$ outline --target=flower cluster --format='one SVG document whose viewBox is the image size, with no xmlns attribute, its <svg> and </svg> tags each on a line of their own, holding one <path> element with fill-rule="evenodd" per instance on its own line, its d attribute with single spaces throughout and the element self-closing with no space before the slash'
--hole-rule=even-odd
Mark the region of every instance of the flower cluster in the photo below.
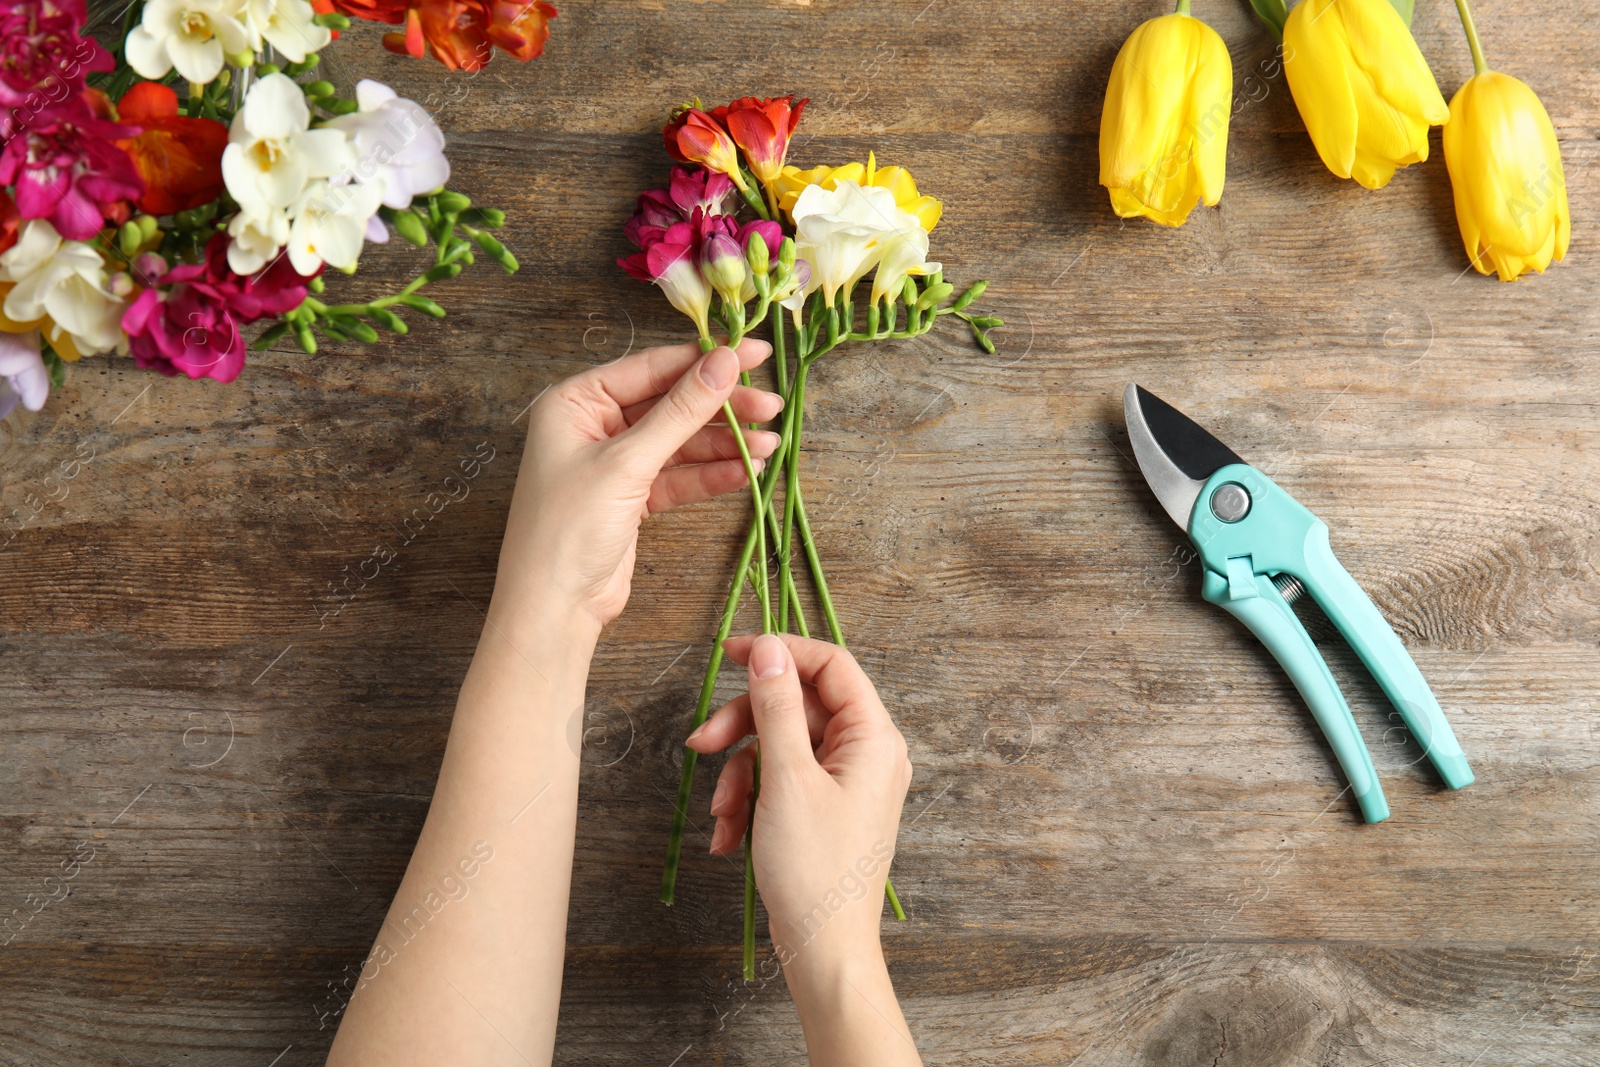
<svg viewBox="0 0 1600 1067">
<path fill-rule="evenodd" d="M 450 174 L 442 133 L 424 109 L 377 82 L 360 81 L 353 99 L 342 99 L 328 81 L 303 81 L 345 16 L 318 12 L 308 0 L 147 0 L 123 41 L 111 52 L 85 34 L 85 0 L 0 0 L 0 403 L 0 416 L 19 406 L 38 411 L 69 364 L 94 353 L 116 352 L 163 374 L 232 381 L 245 364 L 244 326 L 267 320 L 258 348 L 291 331 L 306 352 L 316 351 L 315 333 L 337 340 L 376 340 L 372 323 L 402 334 L 408 327 L 391 308 L 400 304 L 433 316 L 444 312 L 416 290 L 460 272 L 478 250 L 513 271 L 517 261 L 490 232 L 504 217 L 444 188 Z M 425 273 L 392 297 L 331 307 L 317 299 L 325 266 L 353 273 L 366 242 L 386 242 L 391 228 L 415 245 L 437 249 Z M 190 83 L 186 100 L 165 82 L 175 75 Z M 288 64 L 257 61 L 268 47 Z"/>
<path fill-rule="evenodd" d="M 1560 153 L 1553 125 L 1538 97 L 1522 81 L 1488 69 L 1466 0 L 1457 0 L 1476 70 L 1448 106 L 1409 28 L 1411 3 L 1387 0 L 1302 0 L 1290 11 L 1283 0 L 1251 0 L 1282 42 L 1281 66 L 1315 149 L 1332 174 L 1375 190 L 1386 185 L 1398 169 L 1428 160 L 1430 127 L 1442 126 L 1446 160 L 1454 191 L 1458 224 L 1472 267 L 1510 281 L 1563 259 L 1570 240 L 1570 215 Z M 1134 31 L 1117 55 L 1106 94 L 1100 136 L 1100 180 L 1120 217 L 1144 216 L 1164 225 L 1181 226 L 1197 202 L 1215 206 L 1223 190 L 1228 122 L 1233 111 L 1231 63 L 1225 43 L 1209 26 L 1190 15 L 1190 0 L 1179 0 L 1175 13 L 1148 20 Z"/>
<path fill-rule="evenodd" d="M 920 193 L 910 172 L 901 166 L 878 167 L 875 154 L 860 162 L 803 169 L 787 163 L 791 139 L 808 101 L 785 97 L 743 99 L 707 110 L 696 101 L 675 111 L 662 133 L 667 154 L 675 163 L 666 188 L 643 191 L 623 233 L 640 250 L 617 261 L 628 274 L 659 287 L 672 305 L 692 321 L 702 349 L 736 342 L 771 317 L 776 386 L 785 399 L 779 445 L 758 477 L 731 406 L 723 412 L 739 448 L 750 486 L 753 514 L 695 710 L 695 727 L 706 719 L 721 655 L 746 583 L 756 591 L 764 629 L 810 633 L 792 567 L 797 529 L 806 544 L 805 556 L 833 641 L 844 643 L 802 495 L 798 461 L 808 369 L 816 359 L 844 343 L 921 336 L 947 315 L 964 321 L 985 351 L 995 352 L 988 334 L 1003 321 L 967 310 L 987 285 L 980 281 L 958 296 L 930 254 L 930 235 L 943 214 L 941 201 Z M 686 749 L 661 896 L 672 903 L 695 765 L 695 752 Z M 754 976 L 754 881 L 746 878 L 745 972 Z M 898 917 L 904 917 L 890 885 L 887 896 Z M 782 507 L 773 502 L 782 476 Z"/>
</svg>

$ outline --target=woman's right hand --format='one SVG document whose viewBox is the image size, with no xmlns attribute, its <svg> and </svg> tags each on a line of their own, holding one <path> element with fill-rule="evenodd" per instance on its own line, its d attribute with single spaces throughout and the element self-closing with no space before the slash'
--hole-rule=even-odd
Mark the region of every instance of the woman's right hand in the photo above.
<svg viewBox="0 0 1600 1067">
<path fill-rule="evenodd" d="M 722 751 L 752 733 L 759 739 L 730 757 L 719 778 L 711 806 L 717 820 L 710 850 L 723 855 L 737 850 L 751 818 L 751 796 L 760 752 L 760 791 L 755 807 L 753 842 L 755 878 L 768 914 L 771 937 L 805 1027 L 812 1064 L 920 1064 L 889 984 L 879 939 L 885 889 L 903 802 L 912 776 L 905 740 L 890 718 L 872 684 L 848 650 L 830 643 L 787 635 L 737 636 L 724 643 L 729 658 L 748 667 L 750 692 L 722 707 L 686 741 L 702 755 Z"/>
</svg>

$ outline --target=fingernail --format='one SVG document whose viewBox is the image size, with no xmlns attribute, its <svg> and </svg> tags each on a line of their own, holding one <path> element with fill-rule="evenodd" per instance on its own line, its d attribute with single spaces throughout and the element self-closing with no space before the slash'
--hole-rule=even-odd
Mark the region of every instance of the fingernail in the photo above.
<svg viewBox="0 0 1600 1067">
<path fill-rule="evenodd" d="M 714 855 L 718 850 L 718 841 L 722 834 L 722 823 L 720 819 L 714 825 L 709 850 Z"/>
<path fill-rule="evenodd" d="M 768 446 L 770 450 L 775 450 L 780 443 L 782 439 L 780 434 L 769 431 L 761 431 L 756 435 L 756 439 L 762 446 Z"/>
<path fill-rule="evenodd" d="M 783 674 L 787 667 L 787 651 L 780 639 L 770 634 L 762 634 L 754 643 L 750 654 L 749 670 L 753 678 L 763 680 L 775 678 Z"/>
<path fill-rule="evenodd" d="M 699 373 L 702 380 L 709 388 L 719 391 L 729 388 L 737 377 L 739 370 L 738 357 L 727 347 L 718 347 L 703 357 L 700 364 Z"/>
<path fill-rule="evenodd" d="M 702 723 L 700 726 L 696 727 L 686 739 L 685 743 L 693 742 L 697 737 L 701 735 L 706 727 L 707 723 Z"/>
<path fill-rule="evenodd" d="M 710 810 L 714 813 L 718 810 L 719 806 L 727 791 L 727 782 L 719 780 L 715 788 L 710 806 Z"/>
<path fill-rule="evenodd" d="M 762 458 L 752 458 L 752 467 L 755 472 L 760 473 L 764 468 L 766 464 L 766 460 Z"/>
</svg>

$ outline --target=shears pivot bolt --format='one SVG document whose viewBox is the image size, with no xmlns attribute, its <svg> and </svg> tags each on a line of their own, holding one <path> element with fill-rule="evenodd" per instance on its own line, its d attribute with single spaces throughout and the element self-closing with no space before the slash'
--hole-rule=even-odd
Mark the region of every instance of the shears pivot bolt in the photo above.
<svg viewBox="0 0 1600 1067">
<path fill-rule="evenodd" d="M 1217 488 L 1212 495 L 1210 505 L 1213 515 L 1224 523 L 1236 523 L 1248 515 L 1252 502 L 1250 495 L 1241 484 L 1230 482 Z"/>
</svg>

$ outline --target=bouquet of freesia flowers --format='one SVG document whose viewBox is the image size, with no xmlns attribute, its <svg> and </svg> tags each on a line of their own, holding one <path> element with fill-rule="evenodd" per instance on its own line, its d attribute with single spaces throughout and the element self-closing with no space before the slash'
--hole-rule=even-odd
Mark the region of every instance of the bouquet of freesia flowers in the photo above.
<svg viewBox="0 0 1600 1067">
<path fill-rule="evenodd" d="M 693 322 L 702 350 L 736 342 L 770 319 L 777 390 L 785 397 L 779 446 L 758 478 L 731 405 L 723 411 L 746 466 L 753 508 L 700 691 L 692 726 L 705 722 L 723 653 L 746 584 L 755 591 L 764 631 L 810 632 L 792 561 L 799 542 L 832 641 L 846 642 L 825 578 L 803 495 L 798 461 L 808 372 L 815 360 L 845 343 L 921 336 L 947 315 L 964 321 L 985 351 L 995 351 L 987 333 L 1003 321 L 968 310 L 987 285 L 980 280 L 958 296 L 930 255 L 929 236 L 943 212 L 939 200 L 920 194 L 910 172 L 901 166 L 879 167 L 871 154 L 865 162 L 803 170 L 786 164 L 789 142 L 807 101 L 747 98 L 707 111 L 698 102 L 678 109 L 664 130 L 665 149 L 676 163 L 667 188 L 644 191 L 624 233 L 641 251 L 618 262 L 630 275 L 659 286 L 673 306 Z M 672 904 L 697 754 L 686 747 L 660 895 Z M 744 969 L 747 979 L 754 975 L 754 879 L 748 830 L 745 839 Z M 904 917 L 891 883 L 887 895 L 897 917 Z"/>
<path fill-rule="evenodd" d="M 505 218 L 444 187 L 450 173 L 442 134 L 426 110 L 375 81 L 361 81 L 347 100 L 327 80 L 306 80 L 344 15 L 316 13 L 307 0 L 134 0 L 124 15 L 123 36 L 109 51 L 87 34 L 85 0 L 0 0 L 0 347 L 0 418 L 19 405 L 38 411 L 71 362 L 98 353 L 128 354 L 140 368 L 228 382 L 245 364 L 244 325 L 267 322 L 254 345 L 259 350 L 290 332 L 307 354 L 316 352 L 317 339 L 376 341 L 379 328 L 405 334 L 399 306 L 440 317 L 445 311 L 417 290 L 460 273 L 479 250 L 513 272 L 517 261 L 491 233 Z M 353 273 L 366 242 L 386 242 L 391 228 L 410 243 L 435 249 L 426 270 L 398 292 L 359 303 L 323 303 L 323 268 Z"/>
</svg>

